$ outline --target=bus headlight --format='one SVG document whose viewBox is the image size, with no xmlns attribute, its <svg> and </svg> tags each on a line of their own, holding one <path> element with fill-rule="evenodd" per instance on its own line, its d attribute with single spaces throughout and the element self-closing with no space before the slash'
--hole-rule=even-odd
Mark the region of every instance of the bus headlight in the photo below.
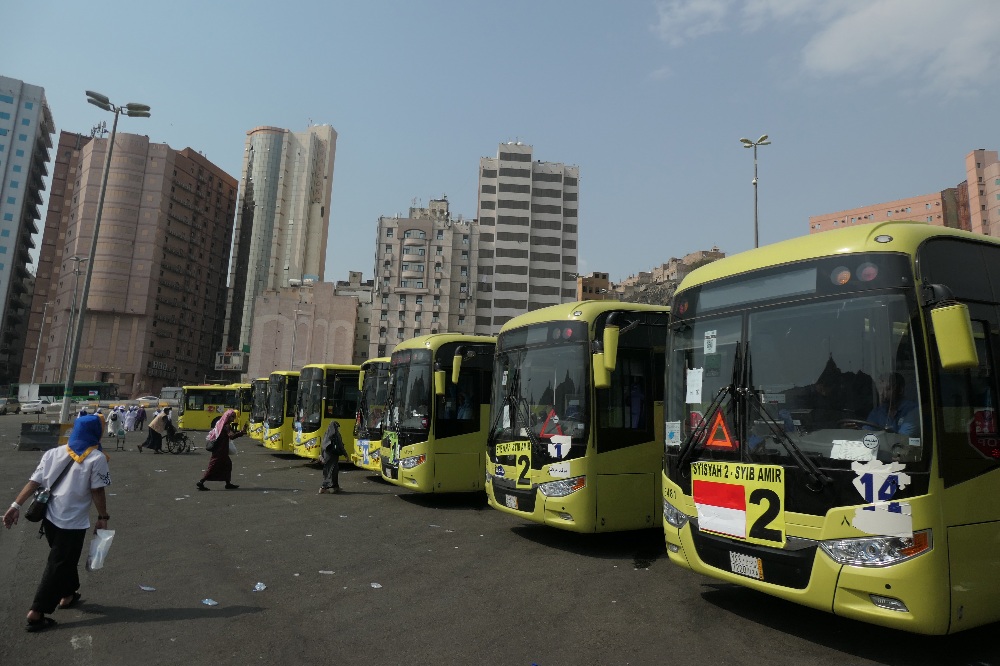
<svg viewBox="0 0 1000 666">
<path fill-rule="evenodd" d="M 586 475 L 567 479 L 543 483 L 538 486 L 538 490 L 546 497 L 565 497 L 585 487 L 586 485 Z"/>
<path fill-rule="evenodd" d="M 885 536 L 827 540 L 819 543 L 822 550 L 836 562 L 840 564 L 867 567 L 880 567 L 893 565 L 912 558 L 932 549 L 932 540 L 931 529 L 915 532 L 912 537 L 895 537 Z"/>
<path fill-rule="evenodd" d="M 426 454 L 420 454 L 422 455 L 408 457 L 400 459 L 399 464 L 402 469 L 411 469 L 418 466 L 426 461 Z"/>
<path fill-rule="evenodd" d="M 682 529 L 689 521 L 689 516 L 676 508 L 664 499 L 663 504 L 663 514 L 664 518 L 669 525 L 678 529 Z"/>
</svg>

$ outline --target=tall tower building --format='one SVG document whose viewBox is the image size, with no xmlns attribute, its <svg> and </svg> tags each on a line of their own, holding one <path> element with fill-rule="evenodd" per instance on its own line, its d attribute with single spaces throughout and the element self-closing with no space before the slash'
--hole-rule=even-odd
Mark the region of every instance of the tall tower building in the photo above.
<svg viewBox="0 0 1000 666">
<path fill-rule="evenodd" d="M 399 342 L 424 334 L 446 332 L 472 334 L 474 327 L 474 300 L 480 273 L 480 227 L 476 220 L 452 219 L 447 198 L 430 201 L 428 207 L 411 207 L 408 217 L 381 217 L 378 222 L 375 265 L 375 292 L 372 305 L 369 359 L 388 355 Z"/>
<path fill-rule="evenodd" d="M 3 308 L 0 312 L 0 383 L 4 384 L 17 381 L 21 365 L 28 322 L 29 252 L 34 246 L 32 237 L 38 230 L 35 222 L 40 219 L 41 192 L 45 189 L 43 178 L 48 175 L 49 150 L 52 146 L 53 120 L 42 88 L 0 75 L 0 192 L 0 294 L 3 298 Z"/>
<path fill-rule="evenodd" d="M 202 382 L 214 367 L 215 352 L 221 344 L 226 293 L 226 267 L 235 212 L 237 181 L 192 148 L 177 151 L 164 144 L 151 143 L 147 136 L 117 133 L 107 187 L 90 288 L 75 381 L 106 381 L 118 383 L 123 396 L 157 393 L 162 386 Z M 59 155 L 43 245 L 39 284 L 31 310 L 41 312 L 49 302 L 38 358 L 36 382 L 64 382 L 86 265 L 91 245 L 108 144 L 108 138 L 85 139 L 66 133 L 60 136 Z M 47 289 L 41 289 L 42 279 L 48 279 Z M 22 377 L 33 369 L 24 365 Z"/>
<path fill-rule="evenodd" d="M 264 291 L 288 287 L 290 280 L 323 281 L 328 233 L 337 133 L 330 125 L 316 125 L 297 133 L 274 127 L 257 127 L 247 133 L 230 270 L 224 346 L 235 351 L 248 351 L 251 340 L 256 300 Z"/>
<path fill-rule="evenodd" d="M 518 142 L 501 143 L 496 158 L 480 158 L 479 174 L 478 219 L 483 232 L 479 252 L 484 264 L 475 304 L 475 334 L 493 335 L 510 319 L 525 312 L 572 300 L 576 297 L 578 225 L 579 167 L 533 160 L 532 147 Z"/>
</svg>

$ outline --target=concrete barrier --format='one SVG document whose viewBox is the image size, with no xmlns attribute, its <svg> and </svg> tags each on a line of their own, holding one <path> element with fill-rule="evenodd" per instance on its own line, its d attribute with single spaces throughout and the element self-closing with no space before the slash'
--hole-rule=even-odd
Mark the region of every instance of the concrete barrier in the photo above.
<svg viewBox="0 0 1000 666">
<path fill-rule="evenodd" d="M 18 441 L 18 450 L 25 451 L 45 451 L 58 446 L 66 445 L 72 428 L 72 424 L 46 423 L 33 423 L 27 422 L 21 424 L 21 431 Z"/>
</svg>

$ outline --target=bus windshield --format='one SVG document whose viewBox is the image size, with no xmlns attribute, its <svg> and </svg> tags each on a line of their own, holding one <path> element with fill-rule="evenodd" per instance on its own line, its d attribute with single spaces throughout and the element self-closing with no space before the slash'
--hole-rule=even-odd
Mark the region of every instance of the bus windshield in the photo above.
<svg viewBox="0 0 1000 666">
<path fill-rule="evenodd" d="M 561 443 L 571 446 L 570 453 L 560 458 L 579 458 L 586 453 L 589 417 L 587 394 L 589 364 L 584 325 L 581 333 L 570 342 L 562 340 L 532 345 L 532 333 L 525 337 L 521 331 L 512 331 L 520 340 L 503 335 L 499 341 L 493 376 L 491 442 L 509 441 L 529 437 L 539 450 Z M 548 325 L 540 325 L 538 333 L 543 340 Z M 514 346 L 518 341 L 532 346 Z"/>
<path fill-rule="evenodd" d="M 433 382 L 431 372 L 431 352 L 427 350 L 403 350 L 392 354 L 392 364 L 394 375 L 393 386 L 392 422 L 399 430 L 421 431 L 425 432 L 429 429 L 431 397 Z"/>
<path fill-rule="evenodd" d="M 383 421 L 388 394 L 388 382 L 389 376 L 388 365 L 379 363 L 370 367 L 365 376 L 360 405 L 360 431 L 357 436 L 373 440 L 380 440 L 382 436 Z"/>
<path fill-rule="evenodd" d="M 288 396 L 295 396 L 297 391 L 298 375 L 288 376 L 278 374 L 274 374 L 269 377 L 268 394 L 267 423 L 269 427 L 274 428 L 282 425 L 286 416 L 294 417 L 294 397 L 289 400 Z"/>
<path fill-rule="evenodd" d="M 252 398 L 250 418 L 253 422 L 258 423 L 263 422 L 267 412 L 267 381 L 254 380 L 252 390 Z"/>
<path fill-rule="evenodd" d="M 298 412 L 303 432 L 314 432 L 321 426 L 323 411 L 323 400 L 325 387 L 324 383 L 326 372 L 322 367 L 303 368 L 299 378 L 298 403 Z"/>
<path fill-rule="evenodd" d="M 668 438 L 684 443 L 698 425 L 707 420 L 699 441 L 689 442 L 698 458 L 789 464 L 796 448 L 818 467 L 826 469 L 850 469 L 853 462 L 906 462 L 908 471 L 926 471 L 929 464 L 929 441 L 922 434 L 914 335 L 910 333 L 916 305 L 902 292 L 879 291 L 788 303 L 677 322 L 672 328 L 665 405 Z M 740 373 L 733 365 L 744 356 L 744 381 L 750 397 L 744 415 L 740 417 L 724 391 Z M 727 428 L 719 431 L 710 409 L 714 400 Z M 728 437 L 736 446 L 717 445 Z M 744 432 L 745 445 L 737 441 Z"/>
</svg>

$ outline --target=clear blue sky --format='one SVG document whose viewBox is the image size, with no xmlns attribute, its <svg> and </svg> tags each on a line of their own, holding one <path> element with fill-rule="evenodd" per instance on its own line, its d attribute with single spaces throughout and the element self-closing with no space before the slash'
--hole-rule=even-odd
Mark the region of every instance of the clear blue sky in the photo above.
<svg viewBox="0 0 1000 666">
<path fill-rule="evenodd" d="M 974 148 L 997 149 L 1000 92 L 1000 2 L 993 0 L 696 0 L 605 2 L 570 0 L 336 2 L 319 0 L 143 2 L 36 0 L 6 4 L 0 73 L 44 87 L 58 129 L 84 133 L 110 115 L 86 103 L 84 89 L 100 91 L 117 103 L 143 102 L 152 106 L 152 119 L 122 119 L 119 130 L 140 133 L 177 149 L 192 146 L 238 179 L 246 131 L 261 124 L 301 131 L 311 122 L 332 124 L 339 133 L 326 279 L 343 279 L 352 268 L 372 277 L 376 218 L 405 212 L 415 197 L 421 201 L 447 194 L 453 213 L 475 216 L 478 157 L 495 154 L 499 142 L 518 139 L 534 146 L 536 159 L 579 165 L 581 174 L 579 218 L 581 272 L 608 271 L 614 280 L 713 244 L 731 255 L 753 246 L 752 154 L 737 139 L 768 133 L 773 143 L 758 152 L 761 244 L 806 234 L 809 216 L 942 190 L 964 181 L 964 155 Z"/>
</svg>

